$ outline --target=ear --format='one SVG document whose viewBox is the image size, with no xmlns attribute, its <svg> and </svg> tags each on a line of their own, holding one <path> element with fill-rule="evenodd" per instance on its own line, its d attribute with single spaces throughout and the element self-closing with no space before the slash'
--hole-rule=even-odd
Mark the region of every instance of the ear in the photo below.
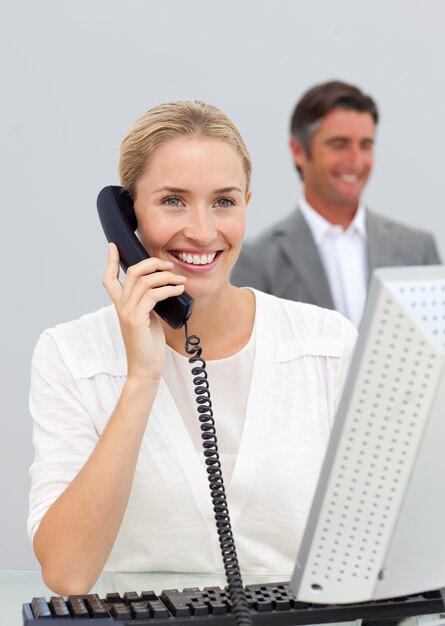
<svg viewBox="0 0 445 626">
<path fill-rule="evenodd" d="M 295 137 L 290 137 L 289 144 L 293 159 L 296 165 L 301 168 L 304 162 L 307 157 L 303 147 L 298 141 Z"/>
<path fill-rule="evenodd" d="M 252 196 L 252 191 L 249 191 L 246 196 L 246 209 L 248 205 Z"/>
</svg>

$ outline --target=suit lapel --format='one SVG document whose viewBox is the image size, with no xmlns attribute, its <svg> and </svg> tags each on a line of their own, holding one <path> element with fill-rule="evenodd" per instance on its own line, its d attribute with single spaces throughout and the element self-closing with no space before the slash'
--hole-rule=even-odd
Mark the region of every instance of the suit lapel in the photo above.
<svg viewBox="0 0 445 626">
<path fill-rule="evenodd" d="M 287 228 L 282 231 L 279 243 L 280 247 L 297 274 L 297 280 L 304 285 L 305 290 L 310 294 L 310 302 L 322 307 L 333 309 L 334 305 L 326 275 L 324 270 L 313 238 L 309 228 L 301 212 L 297 209 L 287 224 Z"/>
<path fill-rule="evenodd" d="M 386 222 L 367 210 L 366 213 L 366 228 L 368 244 L 368 266 L 369 270 L 368 283 L 371 278 L 373 270 L 379 267 L 397 265 L 397 260 L 394 256 L 394 241 L 388 229 Z"/>
</svg>

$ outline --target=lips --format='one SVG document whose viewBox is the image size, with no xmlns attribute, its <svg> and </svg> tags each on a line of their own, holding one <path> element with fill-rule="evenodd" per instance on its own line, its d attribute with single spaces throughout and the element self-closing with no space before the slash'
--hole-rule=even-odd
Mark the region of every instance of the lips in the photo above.
<svg viewBox="0 0 445 626">
<path fill-rule="evenodd" d="M 209 265 L 213 262 L 218 252 L 213 252 L 177 251 L 171 251 L 170 253 L 177 259 L 183 263 L 190 265 L 198 266 L 202 266 Z"/>
<path fill-rule="evenodd" d="M 360 179 L 361 178 L 357 175 L 355 174 L 342 174 L 339 176 L 340 180 L 341 180 L 348 183 L 358 183 Z"/>
</svg>

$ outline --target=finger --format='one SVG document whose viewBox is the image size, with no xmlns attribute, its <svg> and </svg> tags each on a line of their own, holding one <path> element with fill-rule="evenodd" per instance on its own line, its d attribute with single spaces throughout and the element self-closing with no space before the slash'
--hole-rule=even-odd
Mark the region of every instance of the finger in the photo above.
<svg viewBox="0 0 445 626">
<path fill-rule="evenodd" d="M 113 303 L 116 304 L 121 297 L 122 291 L 122 286 L 118 279 L 119 275 L 119 260 L 120 262 L 119 253 L 117 247 L 113 242 L 108 245 L 108 256 L 107 263 L 103 279 L 103 284 L 108 292 Z"/>
<path fill-rule="evenodd" d="M 150 326 L 151 314 L 157 303 L 171 297 L 179 296 L 184 291 L 185 285 L 166 285 L 145 293 L 137 306 L 130 309 L 125 307 L 120 309 L 120 315 L 130 323 L 133 327 Z"/>
<path fill-rule="evenodd" d="M 125 281 L 123 286 L 126 293 L 132 291 L 141 278 L 147 276 L 152 276 L 166 271 L 170 271 L 174 264 L 169 261 L 164 261 L 154 257 L 140 262 L 129 267 L 127 271 Z"/>
<path fill-rule="evenodd" d="M 124 288 L 124 298 L 130 302 L 137 303 L 148 291 L 169 285 L 182 285 L 187 280 L 185 276 L 171 272 L 166 272 L 158 271 L 151 274 L 146 274 L 140 277 L 131 290 L 127 286 L 127 289 Z"/>
<path fill-rule="evenodd" d="M 147 312 L 148 312 L 153 310 L 156 304 L 169 298 L 181 295 L 185 291 L 185 286 L 183 285 L 168 285 L 152 290 L 144 295 L 141 301 L 139 309 L 146 320 Z"/>
<path fill-rule="evenodd" d="M 138 306 L 142 298 L 147 295 L 149 298 L 152 291 L 156 291 L 160 288 L 170 285 L 174 286 L 179 285 L 184 285 L 187 277 L 171 272 L 166 272 L 158 271 L 152 274 L 141 276 L 131 291 L 126 291 L 124 286 L 123 298 L 125 301 L 125 307 L 134 308 Z M 157 296 L 153 294 L 153 302 L 157 302 Z"/>
<path fill-rule="evenodd" d="M 158 271 L 163 271 L 170 270 L 173 266 L 172 262 L 159 259 L 155 257 L 151 257 L 133 265 L 128 268 L 124 285 L 124 289 L 127 291 L 131 290 L 140 278 L 141 276 L 153 274 Z"/>
</svg>

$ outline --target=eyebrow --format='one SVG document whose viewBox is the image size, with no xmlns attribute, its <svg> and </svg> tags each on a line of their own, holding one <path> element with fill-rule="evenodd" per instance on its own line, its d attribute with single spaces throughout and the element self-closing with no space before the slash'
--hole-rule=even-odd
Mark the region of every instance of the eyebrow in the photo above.
<svg viewBox="0 0 445 626">
<path fill-rule="evenodd" d="M 327 144 L 338 141 L 351 141 L 351 138 L 347 136 L 343 135 L 338 135 L 326 139 L 325 142 Z M 360 142 L 366 141 L 368 142 L 375 143 L 375 138 L 373 137 L 361 137 Z"/>
<path fill-rule="evenodd" d="M 239 191 L 237 192 L 243 193 L 241 189 L 236 186 L 230 186 L 232 187 L 227 187 L 215 190 L 215 193 L 229 193 L 235 191 Z"/>
<path fill-rule="evenodd" d="M 173 193 L 190 193 L 190 191 L 186 189 L 177 187 L 165 186 L 154 191 L 154 193 L 166 192 Z M 238 191 L 239 193 L 243 193 L 241 189 L 236 186 L 230 186 L 214 190 L 214 193 L 220 194 L 223 193 L 229 193 L 234 191 Z"/>
</svg>

